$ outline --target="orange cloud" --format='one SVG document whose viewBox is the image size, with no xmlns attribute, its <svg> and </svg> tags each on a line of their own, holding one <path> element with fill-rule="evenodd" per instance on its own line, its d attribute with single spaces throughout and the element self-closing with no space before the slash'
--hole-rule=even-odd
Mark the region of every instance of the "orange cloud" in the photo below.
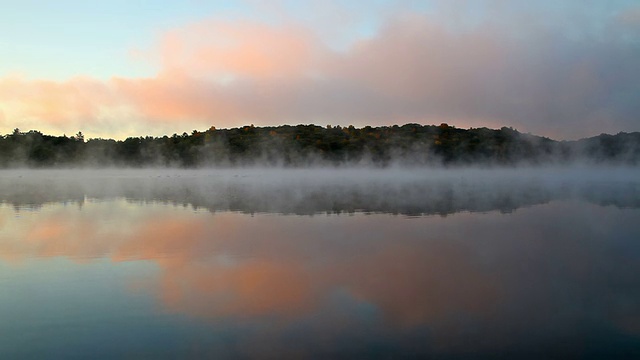
<svg viewBox="0 0 640 360">
<path fill-rule="evenodd" d="M 0 79 L 0 105 L 2 105 L 5 119 L 10 121 L 16 119 L 37 120 L 59 126 L 69 122 L 77 124 L 86 119 L 94 119 L 100 116 L 101 111 L 105 108 L 117 105 L 117 97 L 112 88 L 106 83 L 86 77 L 80 77 L 61 82 L 42 80 L 32 80 L 22 77 L 7 77 Z"/>
<path fill-rule="evenodd" d="M 233 101 L 226 102 L 217 86 L 179 74 L 166 73 L 156 78 L 148 79 L 127 79 L 117 78 L 113 80 L 126 102 L 141 118 L 151 122 L 177 123 L 194 121 L 202 126 L 213 120 L 221 120 L 225 118 L 237 118 L 243 109 Z"/>
</svg>

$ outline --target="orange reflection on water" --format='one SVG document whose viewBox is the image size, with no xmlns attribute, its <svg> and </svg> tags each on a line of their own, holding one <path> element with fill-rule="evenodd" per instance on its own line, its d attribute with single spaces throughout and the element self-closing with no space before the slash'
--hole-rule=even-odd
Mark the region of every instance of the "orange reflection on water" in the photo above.
<svg viewBox="0 0 640 360">
<path fill-rule="evenodd" d="M 265 261 L 251 261 L 238 266 L 228 267 L 218 265 L 188 264 L 178 264 L 169 260 L 160 260 L 159 263 L 162 268 L 160 296 L 168 310 L 200 317 L 227 317 L 246 318 L 258 316 L 274 316 L 289 318 L 311 311 L 315 302 L 313 284 L 299 266 L 290 264 L 278 264 Z"/>
<path fill-rule="evenodd" d="M 134 204 L 120 199 L 101 203 L 88 202 L 81 208 L 49 204 L 38 210 L 13 216 L 12 209 L 0 206 L 0 219 L 5 219 L 0 237 L 0 259 L 17 264 L 43 257 L 64 257 L 74 260 L 71 266 L 85 266 L 84 261 L 107 259 L 115 266 L 124 262 L 144 262 L 156 271 L 150 273 L 131 273 L 131 294 L 151 294 L 161 312 L 178 314 L 218 324 L 269 325 L 267 330 L 248 340 L 262 350 L 295 351 L 305 348 L 291 348 L 286 332 L 303 327 L 314 343 L 331 343 L 344 334 L 387 335 L 392 336 L 417 335 L 413 340 L 435 351 L 498 351 L 510 344 L 538 346 L 528 339 L 562 338 L 574 333 L 579 325 L 597 321 L 590 331 L 597 334 L 604 327 L 614 335 L 638 336 L 638 313 L 635 307 L 638 264 L 634 255 L 638 212 L 580 203 L 560 202 L 518 210 L 515 214 L 488 213 L 484 214 L 458 213 L 445 217 L 424 217 L 413 219 L 389 215 L 340 215 L 290 216 L 267 214 L 252 215 L 228 212 L 211 213 L 156 203 Z M 583 346 L 580 336 L 571 346 Z M 597 218 L 597 224 L 587 220 Z"/>
<path fill-rule="evenodd" d="M 30 214 L 30 221 L 16 228 L 12 238 L 0 239 L 2 257 L 14 259 L 59 256 L 75 259 L 108 258 L 115 262 L 147 260 L 156 263 L 160 270 L 156 292 L 166 310 L 206 318 L 273 316 L 292 318 L 309 315 L 318 309 L 331 293 L 339 289 L 345 290 L 353 299 L 375 305 L 389 322 L 401 326 L 418 326 L 425 322 L 442 320 L 452 313 L 462 311 L 479 314 L 490 309 L 498 293 L 494 280 L 473 266 L 472 255 L 464 248 L 423 235 L 416 223 L 393 217 L 328 217 L 252 216 L 231 213 L 209 214 L 194 214 L 179 208 L 156 206 L 147 213 L 139 207 L 126 205 L 116 208 L 95 204 L 88 204 L 82 209 L 59 207 Z M 357 234 L 365 235 L 365 239 L 355 240 Z M 344 238 L 346 243 L 335 238 Z"/>
<path fill-rule="evenodd" d="M 566 296 L 580 300 L 584 289 L 590 289 L 593 284 L 596 265 L 605 243 L 590 241 L 590 248 L 583 245 L 594 232 L 587 226 L 573 226 L 581 217 L 564 216 L 561 227 L 552 221 L 560 214 L 569 214 L 570 206 L 548 206 L 543 209 L 520 210 L 517 215 L 458 213 L 446 218 L 432 217 L 413 219 L 387 215 L 293 216 L 194 212 L 190 209 L 157 204 L 133 204 L 120 200 L 102 203 L 86 203 L 82 208 L 48 205 L 37 211 L 12 216 L 11 209 L 0 207 L 0 218 L 4 219 L 3 231 L 0 235 L 0 259 L 18 263 L 27 259 L 57 256 L 79 261 L 109 259 L 114 262 L 143 261 L 155 264 L 158 271 L 150 278 L 141 279 L 132 274 L 132 282 L 144 283 L 132 290 L 153 294 L 162 310 L 208 320 L 222 319 L 243 320 L 270 319 L 284 324 L 320 316 L 335 330 L 349 323 L 349 314 L 326 314 L 327 307 L 339 307 L 335 295 L 347 296 L 352 303 L 371 305 L 385 326 L 397 329 L 430 328 L 433 346 L 453 343 L 465 321 L 501 329 L 483 336 L 485 346 L 498 346 L 511 329 L 526 329 L 525 323 L 541 324 L 552 323 Z M 586 210 L 591 217 L 595 213 L 607 229 L 615 229 L 618 223 L 633 220 L 633 214 L 626 218 L 605 208 L 593 207 Z M 623 332 L 638 333 L 628 311 L 619 311 L 606 318 Z M 555 286 L 558 281 L 575 287 L 558 298 Z M 515 304 L 525 308 L 505 315 L 504 304 Z M 620 272 L 616 264 L 607 264 L 606 270 Z M 603 298 L 603 309 L 616 307 Z M 545 223 L 553 224 L 548 228 L 538 226 Z"/>
<path fill-rule="evenodd" d="M 333 281 L 344 282 L 353 294 L 364 301 L 371 301 L 382 309 L 386 317 L 397 325 L 409 327 L 444 321 L 455 314 L 464 313 L 480 316 L 490 312 L 497 300 L 499 293 L 497 279 L 483 272 L 480 267 L 474 266 L 473 255 L 468 248 L 457 246 L 446 241 L 435 240 L 427 248 L 408 244 L 396 244 L 392 242 L 371 256 L 360 258 L 355 262 L 340 264 L 340 268 Z"/>
<path fill-rule="evenodd" d="M 113 261 L 148 260 L 161 259 L 169 254 L 174 262 L 180 259 L 182 263 L 195 255 L 190 253 L 197 250 L 197 246 L 206 236 L 206 228 L 203 222 L 182 217 L 176 218 L 165 215 L 151 217 L 129 229 L 128 233 L 124 235 L 121 243 L 111 251 L 111 257 Z"/>
<path fill-rule="evenodd" d="M 32 250 L 35 252 L 30 255 L 40 257 L 65 256 L 69 256 L 76 259 L 89 258 L 95 258 L 104 254 L 108 249 L 108 245 L 102 240 L 106 240 L 98 235 L 96 224 L 92 222 L 80 221 L 76 221 L 70 224 L 65 216 L 61 215 L 56 215 L 38 222 L 32 227 L 27 230 L 24 236 L 24 242 L 33 246 Z"/>
</svg>

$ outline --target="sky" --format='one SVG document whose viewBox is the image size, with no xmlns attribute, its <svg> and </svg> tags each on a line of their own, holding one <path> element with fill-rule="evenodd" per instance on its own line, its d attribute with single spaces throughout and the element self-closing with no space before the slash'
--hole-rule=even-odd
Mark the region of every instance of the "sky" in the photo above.
<svg viewBox="0 0 640 360">
<path fill-rule="evenodd" d="M 131 136 L 158 136 L 216 128 L 294 124 L 377 126 L 411 123 L 430 124 L 447 123 L 461 128 L 509 126 L 523 132 L 567 140 L 607 133 L 640 131 L 640 0 L 367 0 L 246 0 L 228 1 L 186 0 L 182 1 L 0 0 L 0 134 L 34 129 L 52 135 L 84 133 L 86 138 L 125 138 Z"/>
</svg>

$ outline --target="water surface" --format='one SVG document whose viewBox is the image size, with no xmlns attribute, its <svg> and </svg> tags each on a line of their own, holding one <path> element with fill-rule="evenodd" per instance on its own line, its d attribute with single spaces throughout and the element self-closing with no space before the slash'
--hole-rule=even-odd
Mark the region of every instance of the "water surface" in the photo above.
<svg viewBox="0 0 640 360">
<path fill-rule="evenodd" d="M 0 174 L 0 354 L 1 358 L 400 358 L 536 358 L 545 357 L 626 358 L 640 355 L 640 181 L 635 169 L 457 170 L 361 170 L 357 171 L 228 169 L 200 171 L 159 170 L 59 171 L 13 171 Z"/>
</svg>

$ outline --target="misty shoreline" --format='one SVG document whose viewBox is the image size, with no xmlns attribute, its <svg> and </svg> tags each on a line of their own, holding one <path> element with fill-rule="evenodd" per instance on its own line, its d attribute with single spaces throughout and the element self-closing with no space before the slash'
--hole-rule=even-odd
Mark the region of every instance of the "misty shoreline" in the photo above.
<svg viewBox="0 0 640 360">
<path fill-rule="evenodd" d="M 579 200 L 603 206 L 611 205 L 621 208 L 640 208 L 640 169 L 633 167 L 582 167 L 575 167 L 418 169 L 338 169 L 326 168 L 304 169 L 240 168 L 218 169 L 92 169 L 76 170 L 16 169 L 0 171 L 0 203 L 20 208 L 37 208 L 50 203 L 83 203 L 90 200 L 105 200 L 124 199 L 131 202 L 153 202 L 185 206 L 212 211 L 236 211 L 246 213 L 271 213 L 300 215 L 354 213 L 387 213 L 413 216 L 453 214 L 462 211 L 476 212 L 499 211 L 506 213 L 525 207 L 557 200 Z"/>
<path fill-rule="evenodd" d="M 105 168 L 120 167 L 143 168 L 166 167 L 191 168 L 269 167 L 303 168 L 324 167 L 348 168 L 376 167 L 380 168 L 409 167 L 420 168 L 433 167 L 502 166 L 536 166 L 589 164 L 634 166 L 640 164 L 640 133 L 619 133 L 615 135 L 604 134 L 575 141 L 558 141 L 530 134 L 525 134 L 511 128 L 492 129 L 484 128 L 459 129 L 444 123 L 438 126 L 413 124 L 361 128 L 308 125 L 264 127 L 245 126 L 240 128 L 220 129 L 213 127 L 205 131 L 194 130 L 189 134 L 155 137 L 130 137 L 121 141 L 110 139 L 86 139 L 81 132 L 71 137 L 46 135 L 36 130 L 25 132 L 15 129 L 13 133 L 0 137 L 0 168 Z"/>
</svg>

